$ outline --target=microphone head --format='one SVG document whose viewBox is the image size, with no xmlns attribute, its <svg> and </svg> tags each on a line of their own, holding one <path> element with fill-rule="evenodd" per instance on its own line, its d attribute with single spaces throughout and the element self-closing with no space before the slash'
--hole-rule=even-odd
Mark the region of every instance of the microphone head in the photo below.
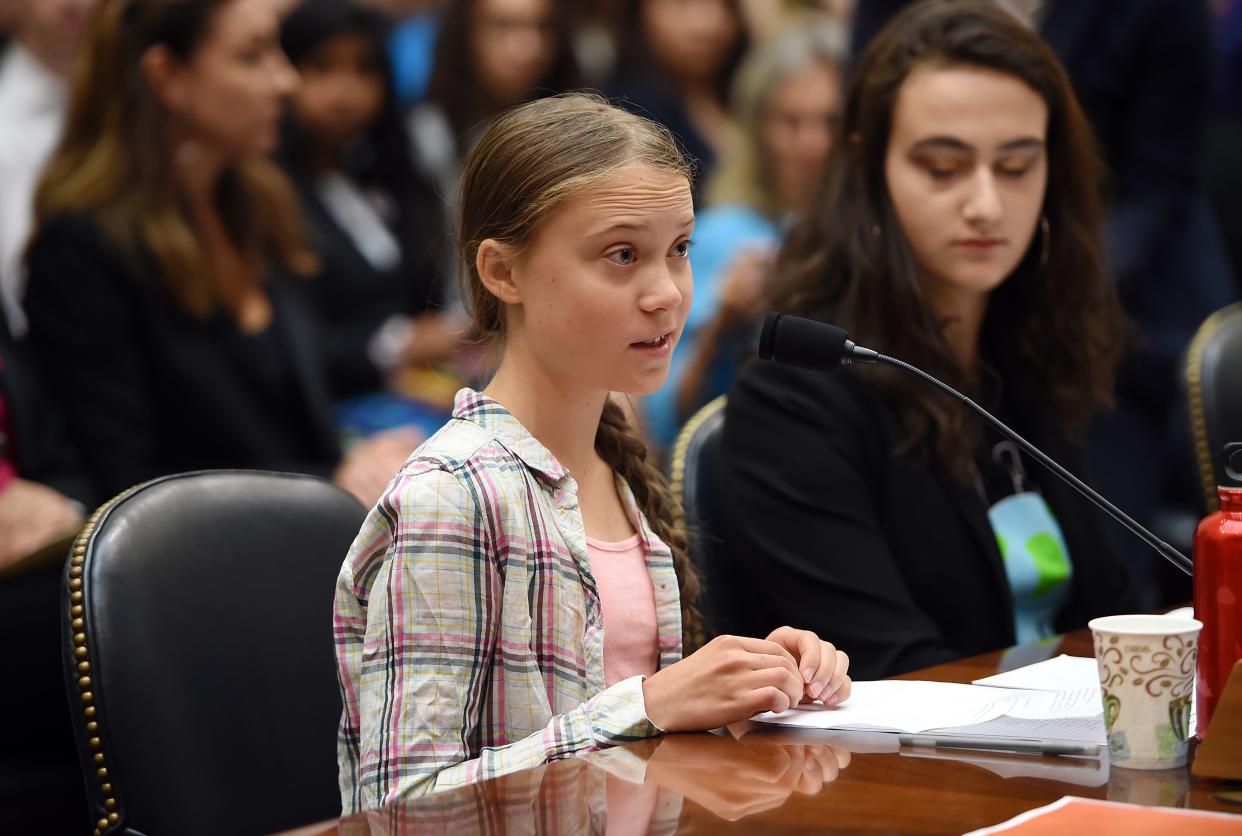
<svg viewBox="0 0 1242 836">
<path fill-rule="evenodd" d="M 845 360 L 848 335 L 844 329 L 818 321 L 770 312 L 765 319 L 760 339 L 759 356 L 763 359 L 812 370 L 830 370 L 838 368 Z"/>
</svg>

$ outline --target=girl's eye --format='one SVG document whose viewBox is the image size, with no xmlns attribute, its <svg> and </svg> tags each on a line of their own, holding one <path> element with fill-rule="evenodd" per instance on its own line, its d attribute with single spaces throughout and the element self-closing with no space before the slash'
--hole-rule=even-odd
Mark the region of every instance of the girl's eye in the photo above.
<svg viewBox="0 0 1242 836">
<path fill-rule="evenodd" d="M 674 246 L 674 253 L 676 257 L 684 258 L 688 256 L 691 245 L 693 242 L 689 239 L 684 241 L 680 242 Z"/>
<path fill-rule="evenodd" d="M 619 265 L 625 266 L 633 263 L 636 257 L 633 248 L 622 248 L 609 253 L 606 257 L 611 261 Z"/>
<path fill-rule="evenodd" d="M 1020 178 L 1027 174 L 1030 170 L 1031 166 L 1003 166 L 998 169 L 998 173 L 1002 176 L 1015 179 Z"/>
<path fill-rule="evenodd" d="M 958 167 L 928 166 L 927 170 L 932 179 L 941 181 L 950 179 L 958 173 Z"/>
</svg>

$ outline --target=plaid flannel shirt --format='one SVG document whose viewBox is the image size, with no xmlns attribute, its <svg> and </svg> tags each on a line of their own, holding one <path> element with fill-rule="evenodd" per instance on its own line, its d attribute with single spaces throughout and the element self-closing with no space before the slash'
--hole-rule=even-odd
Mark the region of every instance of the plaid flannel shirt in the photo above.
<svg viewBox="0 0 1242 836">
<path fill-rule="evenodd" d="M 337 584 L 334 611 L 335 644 L 343 710 L 337 741 L 343 808 L 346 814 L 524 769 L 576 753 L 659 734 L 646 716 L 639 676 L 604 688 L 604 632 L 599 596 L 589 566 L 585 532 L 573 478 L 519 422 L 495 401 L 465 388 L 457 395 L 452 419 L 408 459 L 368 517 L 345 559 Z M 655 595 L 661 668 L 681 659 L 681 622 L 678 587 L 669 549 L 649 528 L 624 480 L 617 479 L 620 497 L 640 529 Z"/>
</svg>

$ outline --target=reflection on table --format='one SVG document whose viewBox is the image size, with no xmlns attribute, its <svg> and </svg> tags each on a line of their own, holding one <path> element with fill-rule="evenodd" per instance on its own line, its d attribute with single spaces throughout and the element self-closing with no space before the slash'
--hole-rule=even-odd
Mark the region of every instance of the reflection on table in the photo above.
<svg viewBox="0 0 1242 836">
<path fill-rule="evenodd" d="M 1134 803 L 1242 813 L 1229 799 L 1239 787 L 1193 778 L 1187 769 L 1153 772 L 1110 768 L 1107 758 L 1048 757 L 900 747 L 894 735 L 782 728 L 745 722 L 713 734 L 674 735 L 589 754 L 301 831 L 356 836 L 405 833 L 590 833 L 595 834 L 800 832 L 833 829 L 919 833 L 958 833 L 996 824 L 1068 794 Z M 1090 636 L 1084 630 L 1032 651 L 987 654 L 902 677 L 963 682 L 1036 661 L 1032 653 L 1090 655 Z"/>
</svg>

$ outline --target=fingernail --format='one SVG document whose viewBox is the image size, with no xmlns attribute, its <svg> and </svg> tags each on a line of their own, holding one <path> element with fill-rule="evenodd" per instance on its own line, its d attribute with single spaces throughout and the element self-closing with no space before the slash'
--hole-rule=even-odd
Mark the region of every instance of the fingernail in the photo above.
<svg viewBox="0 0 1242 836">
<path fill-rule="evenodd" d="M 811 684 L 810 689 L 812 698 L 819 698 L 827 684 L 816 682 Z"/>
<path fill-rule="evenodd" d="M 813 677 L 815 670 L 812 668 L 804 668 L 802 671 L 803 678 L 805 683 L 810 683 Z"/>
<path fill-rule="evenodd" d="M 836 689 L 829 690 L 826 683 L 820 698 L 826 705 L 831 705 L 836 703 Z"/>
</svg>

